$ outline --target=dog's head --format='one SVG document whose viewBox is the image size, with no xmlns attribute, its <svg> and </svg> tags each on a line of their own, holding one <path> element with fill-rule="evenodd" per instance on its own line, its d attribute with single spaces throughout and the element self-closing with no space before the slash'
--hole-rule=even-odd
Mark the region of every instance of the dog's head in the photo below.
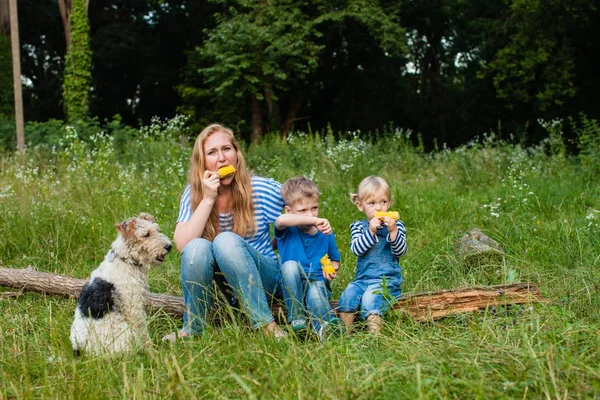
<svg viewBox="0 0 600 400">
<path fill-rule="evenodd" d="M 160 265 L 172 248 L 171 242 L 167 236 L 160 232 L 160 229 L 153 216 L 146 213 L 141 213 L 138 217 L 130 218 L 120 223 L 114 224 L 119 234 L 117 240 L 113 245 L 113 248 L 121 259 L 128 260 L 135 264 L 153 266 Z"/>
</svg>

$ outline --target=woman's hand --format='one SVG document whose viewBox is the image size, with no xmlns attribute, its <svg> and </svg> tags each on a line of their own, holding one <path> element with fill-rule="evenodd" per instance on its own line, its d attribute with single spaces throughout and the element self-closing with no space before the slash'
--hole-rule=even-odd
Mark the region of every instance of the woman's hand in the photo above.
<svg viewBox="0 0 600 400">
<path fill-rule="evenodd" d="M 218 189 L 220 186 L 220 179 L 218 173 L 213 171 L 206 170 L 203 176 L 202 183 L 203 197 L 208 198 L 215 200 L 218 195 Z"/>
</svg>

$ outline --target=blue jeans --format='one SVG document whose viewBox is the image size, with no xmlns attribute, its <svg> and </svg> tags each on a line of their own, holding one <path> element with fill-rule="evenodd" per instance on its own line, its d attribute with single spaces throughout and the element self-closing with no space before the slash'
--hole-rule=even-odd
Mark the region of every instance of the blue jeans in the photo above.
<svg viewBox="0 0 600 400">
<path fill-rule="evenodd" d="M 328 286 L 324 280 L 308 280 L 308 279 L 300 263 L 293 261 L 287 261 L 281 265 L 281 282 L 285 306 L 286 306 L 288 322 L 296 320 L 304 320 L 308 317 L 310 319 L 313 330 L 319 331 L 321 325 L 321 321 L 329 321 L 336 316 L 330 305 L 329 300 L 331 292 Z"/>
<path fill-rule="evenodd" d="M 212 281 L 219 278 L 214 274 L 220 272 L 247 313 L 252 325 L 256 328 L 267 325 L 274 320 L 267 298 L 266 293 L 274 294 L 277 287 L 277 275 L 279 271 L 279 262 L 269 257 L 262 255 L 238 235 L 231 232 L 222 232 L 211 242 L 205 239 L 200 238 L 190 241 L 185 247 L 182 253 L 181 266 L 181 278 L 185 308 L 183 318 L 183 330 L 189 334 L 201 334 L 206 324 L 206 315 L 212 305 Z"/>
<path fill-rule="evenodd" d="M 395 302 L 401 295 L 400 282 L 390 281 L 387 286 L 387 291 L 392 298 L 387 299 L 383 296 L 382 291 L 381 279 L 376 280 L 359 280 L 350 282 L 340 297 L 338 312 L 355 312 L 360 309 L 362 319 L 366 319 L 368 315 L 372 314 L 383 315 Z"/>
</svg>

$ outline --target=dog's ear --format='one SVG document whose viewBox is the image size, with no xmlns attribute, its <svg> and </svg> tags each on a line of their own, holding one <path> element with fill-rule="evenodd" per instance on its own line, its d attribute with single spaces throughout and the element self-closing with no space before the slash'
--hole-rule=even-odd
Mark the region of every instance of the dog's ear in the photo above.
<svg viewBox="0 0 600 400">
<path fill-rule="evenodd" d="M 143 219 L 149 221 L 153 223 L 155 222 L 155 218 L 151 215 L 147 213 L 142 212 L 138 217 L 138 218 Z"/>
<path fill-rule="evenodd" d="M 127 220 L 119 224 L 119 223 L 115 224 L 116 229 L 117 229 L 124 238 L 130 237 L 134 232 L 136 223 L 135 218 L 131 218 Z"/>
</svg>

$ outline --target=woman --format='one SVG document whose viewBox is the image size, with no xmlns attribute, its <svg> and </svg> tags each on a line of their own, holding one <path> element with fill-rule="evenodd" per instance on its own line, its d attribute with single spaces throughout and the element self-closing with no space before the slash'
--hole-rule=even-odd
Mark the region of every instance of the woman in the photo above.
<svg viewBox="0 0 600 400">
<path fill-rule="evenodd" d="M 230 129 L 215 123 L 206 127 L 197 137 L 193 150 L 187 186 L 183 192 L 174 237 L 175 246 L 182 253 L 181 266 L 181 276 L 185 306 L 183 328 L 178 332 L 166 336 L 162 339 L 173 341 L 180 337 L 201 334 L 206 324 L 206 315 L 212 304 L 212 281 L 224 278 L 248 315 L 254 328 L 262 328 L 264 333 L 279 338 L 287 335 L 275 323 L 265 293 L 274 294 L 280 265 L 271 243 L 270 226 L 281 213 L 284 205 L 280 192 L 281 186 L 277 181 L 249 175 L 239 145 Z M 232 165 L 237 171 L 231 175 L 220 178 L 217 169 Z"/>
</svg>

